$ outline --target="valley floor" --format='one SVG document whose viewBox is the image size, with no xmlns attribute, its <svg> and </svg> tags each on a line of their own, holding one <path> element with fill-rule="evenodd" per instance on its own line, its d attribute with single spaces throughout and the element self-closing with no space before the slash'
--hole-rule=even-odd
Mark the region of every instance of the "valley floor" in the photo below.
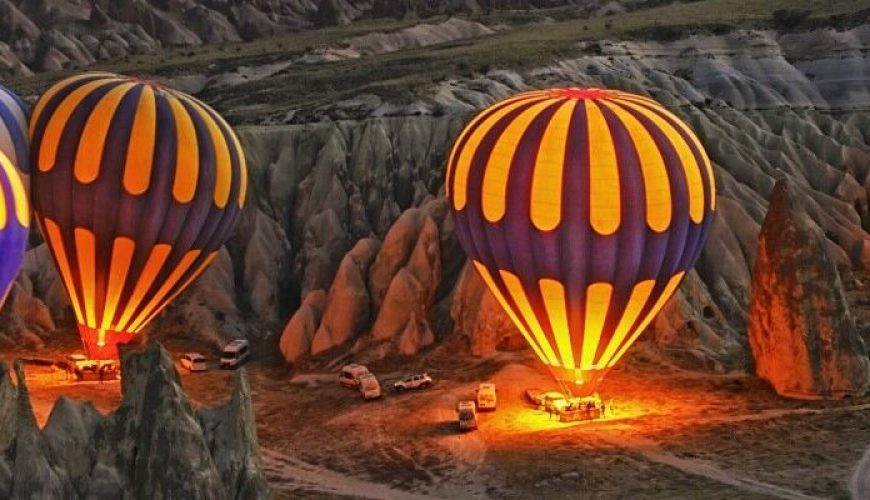
<svg viewBox="0 0 870 500">
<path fill-rule="evenodd" d="M 847 497 L 846 482 L 870 440 L 870 397 L 838 402 L 796 402 L 777 398 L 767 387 L 752 377 L 703 375 L 666 368 L 631 367 L 613 372 L 604 384 L 602 398 L 611 400 L 609 415 L 604 421 L 562 424 L 526 404 L 522 395 L 526 388 L 553 388 L 548 375 L 521 354 L 506 354 L 496 361 L 467 360 L 439 363 L 437 354 L 429 357 L 426 367 L 437 383 L 426 391 L 397 394 L 388 391 L 383 400 L 363 402 L 356 391 L 340 387 L 333 372 L 316 372 L 293 376 L 278 362 L 260 358 L 248 366 L 265 468 L 277 498 L 374 498 L 677 498 L 816 498 Z M 28 367 L 29 385 L 38 420 L 43 424 L 55 399 L 61 395 L 90 400 L 103 412 L 111 411 L 120 399 L 119 383 L 72 383 L 52 379 L 45 368 Z M 471 398 L 478 381 L 490 380 L 498 385 L 499 406 L 497 412 L 480 414 L 480 430 L 462 435 L 456 430 L 456 401 Z M 195 375 L 182 371 L 184 388 L 197 405 L 211 405 L 229 397 L 231 373 L 215 370 Z M 382 383 L 397 378 L 410 367 L 394 364 L 374 367 Z M 0 353 L 0 358 L 11 359 L 17 353 Z"/>
</svg>

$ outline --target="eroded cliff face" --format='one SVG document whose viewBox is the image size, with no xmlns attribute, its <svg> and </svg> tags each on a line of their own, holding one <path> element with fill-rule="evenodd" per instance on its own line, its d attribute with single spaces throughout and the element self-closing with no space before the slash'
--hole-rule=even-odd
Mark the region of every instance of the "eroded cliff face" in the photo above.
<svg viewBox="0 0 870 500">
<path fill-rule="evenodd" d="M 45 427 L 41 429 L 37 426 L 21 362 L 15 365 L 17 387 L 13 385 L 6 364 L 0 363 L 0 480 L 0 498 L 160 498 L 249 499 L 269 498 L 270 492 L 263 473 L 248 383 L 243 369 L 237 373 L 231 399 L 223 405 L 196 411 L 181 387 L 179 376 L 168 353 L 156 343 L 141 352 L 127 352 L 122 358 L 122 400 L 117 410 L 103 417 L 90 402 L 80 402 L 61 397 L 55 403 Z"/>
<path fill-rule="evenodd" d="M 845 269 L 870 263 L 870 247 L 861 223 L 867 216 L 867 175 L 870 164 L 870 115 L 864 110 L 870 103 L 864 49 L 870 42 L 870 29 L 864 27 L 847 32 L 824 31 L 778 37 L 769 34 L 744 32 L 665 44 L 602 44 L 595 49 L 603 53 L 520 74 L 497 70 L 473 80 L 446 82 L 432 95 L 398 108 L 425 114 L 419 117 L 380 118 L 302 126 L 332 136 L 320 141 L 316 167 L 301 184 L 314 183 L 322 171 L 347 172 L 367 203 L 365 212 L 374 238 L 383 238 L 383 222 L 396 217 L 385 209 L 404 208 L 437 193 L 445 154 L 452 143 L 441 139 L 454 133 L 474 110 L 527 88 L 568 85 L 620 88 L 657 98 L 696 129 L 714 162 L 718 192 L 717 212 L 712 234 L 696 268 L 650 329 L 649 338 L 681 365 L 718 371 L 747 366 L 749 356 L 745 334 L 751 282 L 757 237 L 776 178 L 788 177 L 811 217 L 824 231 L 831 260 Z M 438 339 L 453 332 L 469 337 L 470 352 L 489 353 L 499 344 L 509 345 L 510 324 L 473 291 L 478 277 L 468 272 L 456 287 L 457 273 L 446 273 L 436 286 L 452 291 L 453 303 L 447 308 L 434 302 L 422 327 L 431 328 Z M 374 169 L 384 189 L 354 174 L 360 161 L 370 162 L 369 151 L 388 152 Z M 361 328 L 362 339 L 382 339 L 376 316 L 385 314 L 375 298 L 369 326 Z M 442 268 L 460 268 L 463 254 L 441 255 Z M 334 203 L 345 198 L 330 196 L 318 206 L 327 211 L 337 210 Z M 364 153 L 355 148 L 355 132 L 368 137 Z M 311 262 L 305 255 L 297 256 L 297 269 L 307 269 Z M 271 151 L 276 171 L 281 159 L 293 155 Z M 367 292 L 377 297 L 383 293 L 371 280 Z M 329 267 L 318 263 L 316 269 L 336 268 L 342 257 L 336 256 Z M 403 296 L 415 296 L 416 287 L 405 285 Z M 337 213 L 349 213 L 352 203 L 342 204 Z M 309 215 L 315 203 L 299 203 Z M 453 310 L 451 321 L 443 321 L 445 310 Z M 290 172 L 312 163 L 303 159 Z M 337 154 L 332 145 L 350 145 Z M 482 314 L 479 306 L 493 309 L 492 314 Z M 431 146 L 421 157 L 418 146 Z M 408 225 L 401 217 L 394 229 Z M 313 280 L 303 291 L 319 287 Z M 414 245 L 414 236 L 408 236 L 405 245 Z M 397 256 L 395 265 L 401 267 L 403 256 Z M 410 138 L 396 133 L 414 131 Z"/>
<path fill-rule="evenodd" d="M 870 244 L 862 227 L 868 216 L 867 178 L 870 161 L 870 78 L 866 72 L 870 26 L 843 32 L 830 30 L 780 36 L 761 32 L 738 32 L 722 37 L 701 37 L 670 43 L 603 43 L 587 47 L 590 55 L 519 73 L 497 69 L 470 79 L 444 81 L 425 97 L 389 102 L 360 100 L 352 111 L 340 103 L 319 109 L 314 123 L 240 127 L 239 132 L 247 152 L 251 174 L 250 204 L 228 249 L 202 279 L 157 321 L 153 330 L 212 331 L 214 339 L 243 335 L 277 338 L 300 305 L 315 291 L 324 295 L 308 301 L 289 330 L 303 332 L 281 343 L 295 358 L 328 352 L 337 346 L 380 344 L 390 337 L 389 352 L 413 352 L 452 334 L 469 336 L 469 352 L 491 353 L 497 345 L 510 346 L 510 327 L 480 292 L 475 274 L 463 272 L 464 256 L 453 238 L 441 191 L 444 164 L 453 140 L 475 110 L 525 89 L 569 85 L 619 88 L 651 96 L 668 106 L 699 134 L 714 164 L 718 191 L 716 219 L 707 245 L 693 272 L 645 336 L 682 364 L 716 371 L 745 366 L 749 357 L 746 339 L 747 311 L 757 237 L 776 177 L 788 177 L 811 218 L 823 231 L 832 261 L 845 270 L 870 263 Z M 53 273 L 46 270 L 44 249 L 31 250 L 21 284 L 58 316 L 64 299 Z M 417 295 L 426 307 L 405 315 L 402 299 Z M 353 329 L 331 311 L 346 308 L 354 312 Z M 411 224 L 421 209 L 431 221 Z"/>
</svg>

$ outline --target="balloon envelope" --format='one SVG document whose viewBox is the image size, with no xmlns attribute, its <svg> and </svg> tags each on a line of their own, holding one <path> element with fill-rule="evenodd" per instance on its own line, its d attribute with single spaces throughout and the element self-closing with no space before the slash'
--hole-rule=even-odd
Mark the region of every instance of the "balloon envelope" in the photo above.
<svg viewBox="0 0 870 500">
<path fill-rule="evenodd" d="M 23 181 L 12 163 L 4 153 L 0 152 L 0 308 L 3 305 L 12 283 L 17 275 L 22 263 L 29 232 L 29 226 L 30 210 Z"/>
<path fill-rule="evenodd" d="M 651 99 L 619 91 L 574 88 L 526 92 L 496 104 L 477 115 L 458 137 L 448 162 L 446 188 L 455 217 L 457 234 L 474 267 L 538 356 L 566 388 L 581 395 L 591 393 L 662 308 L 696 260 L 707 237 L 716 203 L 712 166 L 699 140 L 684 123 Z"/>
<path fill-rule="evenodd" d="M 27 128 L 27 109 L 24 103 L 18 96 L 8 89 L 0 85 L 0 150 L 24 176 L 29 174 L 29 140 Z"/>
<path fill-rule="evenodd" d="M 86 350 L 91 358 L 116 358 L 116 345 L 129 341 L 204 270 L 233 230 L 246 196 L 246 163 L 237 136 L 219 115 L 196 99 L 158 84 L 105 73 L 87 73 L 61 81 L 46 92 L 37 103 L 31 120 L 33 201 L 36 216 L 68 292 Z"/>
</svg>

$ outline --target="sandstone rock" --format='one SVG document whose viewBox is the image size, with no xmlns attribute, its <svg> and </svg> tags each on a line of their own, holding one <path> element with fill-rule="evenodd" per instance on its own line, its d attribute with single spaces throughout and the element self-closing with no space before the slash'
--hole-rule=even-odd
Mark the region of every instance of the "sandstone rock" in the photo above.
<svg viewBox="0 0 870 500">
<path fill-rule="evenodd" d="M 238 500 L 255 500 L 271 497 L 266 479 L 260 454 L 255 422 L 250 388 L 245 370 L 237 370 L 234 376 L 234 387 L 231 401 L 213 409 L 206 409 L 198 412 L 197 417 L 203 430 L 206 442 L 211 452 L 228 498 L 234 498 Z"/>
<path fill-rule="evenodd" d="M 370 323 L 370 297 L 365 285 L 367 275 L 372 262 L 381 247 L 376 239 L 363 239 L 358 242 L 342 261 L 334 281 L 330 287 L 322 320 L 311 344 L 311 354 L 316 355 L 343 344 L 355 336 Z"/>
<path fill-rule="evenodd" d="M 285 327 L 281 336 L 279 347 L 284 358 L 289 363 L 295 363 L 298 359 L 311 351 L 311 344 L 320 323 L 327 296 L 323 290 L 316 290 L 308 294 L 299 308 L 293 315 Z"/>
<path fill-rule="evenodd" d="M 410 356 L 417 354 L 421 349 L 430 345 L 435 341 L 434 335 L 429 326 L 429 322 L 424 319 L 418 320 L 416 314 L 412 312 L 404 329 L 398 338 L 398 352 L 403 355 Z"/>
<path fill-rule="evenodd" d="M 402 267 L 391 282 L 382 306 L 371 329 L 371 335 L 374 340 L 381 341 L 394 339 L 406 328 L 412 316 L 419 318 L 426 318 L 426 308 L 427 288 L 419 282 L 408 269 Z"/>
<path fill-rule="evenodd" d="M 486 286 L 475 269 L 466 264 L 457 282 L 451 304 L 450 313 L 454 323 L 454 331 L 468 339 L 471 354 L 478 356 L 489 356 L 495 353 L 500 346 L 525 345 L 525 339 Z"/>
<path fill-rule="evenodd" d="M 837 268 L 827 253 L 824 233 L 807 215 L 798 199 L 800 190 L 782 179 L 774 188 L 769 210 L 760 234 L 758 250 L 753 275 L 752 298 L 749 311 L 749 341 L 755 361 L 757 374 L 769 382 L 780 395 L 800 398 L 835 398 L 863 394 L 870 385 L 870 362 L 863 342 L 857 334 Z"/>
<path fill-rule="evenodd" d="M 649 341 L 685 368 L 718 372 L 741 367 L 745 364 L 745 338 L 732 327 L 695 270 L 688 272 L 680 287 L 655 318 L 645 334 L 639 339 Z"/>
<path fill-rule="evenodd" d="M 381 249 L 371 268 L 368 279 L 369 289 L 372 296 L 372 302 L 375 310 L 379 310 L 389 287 L 397 272 L 405 266 L 415 246 L 423 219 L 423 213 L 418 209 L 410 209 L 401 214 L 392 226 L 384 239 Z"/>
<path fill-rule="evenodd" d="M 22 364 L 16 361 L 15 370 L 18 387 L 17 407 L 15 423 L 14 460 L 11 468 L 13 479 L 10 498 L 15 499 L 48 498 L 71 498 L 75 496 L 75 490 L 65 470 L 56 462 L 49 443 L 38 427 L 31 403 Z"/>
</svg>

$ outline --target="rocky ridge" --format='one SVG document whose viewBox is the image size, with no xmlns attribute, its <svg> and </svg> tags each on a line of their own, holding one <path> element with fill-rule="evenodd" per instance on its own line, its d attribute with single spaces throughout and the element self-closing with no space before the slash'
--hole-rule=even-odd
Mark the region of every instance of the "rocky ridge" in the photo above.
<svg viewBox="0 0 870 500">
<path fill-rule="evenodd" d="M 759 244 L 752 277 L 752 294 L 749 311 L 748 337 L 758 375 L 769 382 L 780 395 L 803 398 L 837 398 L 863 395 L 870 386 L 870 362 L 864 342 L 858 335 L 838 269 L 828 255 L 824 232 L 806 215 L 786 179 L 777 182 L 759 237 Z"/>
<path fill-rule="evenodd" d="M 132 55 L 153 53 L 160 49 L 242 42 L 309 29 L 350 24 L 362 19 L 381 18 L 423 18 L 435 15 L 478 12 L 484 10 L 477 1 L 434 0 L 418 1 L 394 0 L 279 0 L 269 1 L 247 0 L 229 2 L 216 0 L 199 1 L 189 0 L 166 1 L 156 0 L 90 0 L 81 2 L 73 0 L 1 0 L 0 5 L 0 76 L 27 76 L 38 72 L 82 68 L 100 61 L 119 60 Z M 507 2 L 489 2 L 486 9 L 549 7 L 574 4 L 568 0 L 541 2 L 522 0 Z"/>
<path fill-rule="evenodd" d="M 261 465 L 248 383 L 244 370 L 237 372 L 231 401 L 218 407 L 195 411 L 180 385 L 180 379 L 168 354 L 157 344 L 152 344 L 142 353 L 125 352 L 122 357 L 122 400 L 118 410 L 104 417 L 89 402 L 78 402 L 62 397 L 57 400 L 44 428 L 38 429 L 29 397 L 23 366 L 19 361 L 15 366 L 17 386 L 13 385 L 6 364 L 0 363 L 0 490 L 0 497 L 13 499 L 36 498 L 149 498 L 256 499 L 269 497 L 269 490 Z"/>
<path fill-rule="evenodd" d="M 444 166 L 451 142 L 474 111 L 521 90 L 568 85 L 600 86 L 624 89 L 659 99 L 697 131 L 713 160 L 718 190 L 717 211 L 710 239 L 694 271 L 653 325 L 647 337 L 679 364 L 717 371 L 748 367 L 747 313 L 757 238 L 776 178 L 788 177 L 811 219 L 823 230 L 831 259 L 844 270 L 866 266 L 870 253 L 866 225 L 869 219 L 867 193 L 870 158 L 870 83 L 863 71 L 870 46 L 870 25 L 846 31 L 824 30 L 784 35 L 766 32 L 742 32 L 670 42 L 599 43 L 590 48 L 589 55 L 521 72 L 498 70 L 439 83 L 433 92 L 409 101 L 357 98 L 354 103 L 339 102 L 316 111 L 314 123 L 238 127 L 248 156 L 252 191 L 237 232 L 213 267 L 157 321 L 154 330 L 176 332 L 205 331 L 216 345 L 224 338 L 244 335 L 277 339 L 282 331 L 301 331 L 282 342 L 290 358 L 343 346 L 389 345 L 391 352 L 412 352 L 455 332 L 469 336 L 469 352 L 491 353 L 497 345 L 511 346 L 511 328 L 500 315 L 482 313 L 471 304 L 496 310 L 473 273 L 463 272 L 464 258 L 450 235 L 450 218 L 438 213 Z M 19 285 L 46 304 L 55 320 L 67 320 L 64 295 L 43 246 L 30 251 Z M 417 274 L 408 268 L 406 252 L 419 244 L 417 214 L 427 204 L 431 213 L 427 240 L 439 240 L 439 245 L 423 244 L 427 273 Z M 419 292 L 428 310 L 391 317 L 382 306 L 402 307 L 402 301 L 386 300 L 392 287 L 394 297 Z M 350 306 L 360 323 L 350 330 L 329 311 Z M 383 263 L 389 234 L 403 242 L 390 265 Z M 302 303 L 306 312 L 287 324 Z M 385 278 L 370 278 L 376 267 Z"/>
</svg>

